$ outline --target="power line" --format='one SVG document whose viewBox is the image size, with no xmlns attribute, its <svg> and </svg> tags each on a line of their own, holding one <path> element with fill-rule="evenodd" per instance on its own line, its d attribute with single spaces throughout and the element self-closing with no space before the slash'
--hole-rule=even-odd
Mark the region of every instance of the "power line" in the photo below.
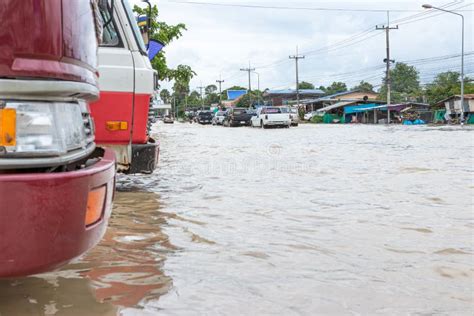
<svg viewBox="0 0 474 316">
<path fill-rule="evenodd" d="M 365 41 L 374 37 L 381 35 L 380 33 L 372 34 L 371 33 L 375 32 L 372 26 L 360 32 L 345 39 L 330 45 L 317 49 L 310 51 L 303 52 L 306 56 L 317 55 L 323 53 L 327 53 L 332 52 L 336 50 L 343 49 L 357 44 Z M 407 24 L 409 23 L 434 17 L 445 13 L 432 14 L 436 11 L 421 11 L 420 13 L 406 17 L 393 21 L 393 23 L 404 22 L 403 24 Z M 261 66 L 255 66 L 259 69 L 269 68 L 273 66 L 277 66 L 284 63 L 289 61 L 285 59 L 282 59 L 275 62 Z M 455 1 L 442 6 L 440 7 L 446 8 L 460 3 Z M 469 4 L 464 6 L 453 9 L 456 10 L 472 5 L 473 4 Z M 416 19 L 421 16 L 426 16 L 421 19 Z M 416 20 L 411 21 L 412 19 Z"/>
<path fill-rule="evenodd" d="M 179 4 L 196 5 L 206 6 L 227 7 L 235 7 L 255 9 L 261 9 L 284 10 L 290 10 L 313 11 L 319 11 L 342 12 L 362 12 L 375 13 L 386 12 L 387 9 L 369 9 L 347 8 L 334 8 L 312 7 L 281 6 L 255 5 L 220 3 L 207 2 L 193 1 L 169 0 L 167 2 Z M 389 9 L 392 12 L 423 12 L 423 10 L 395 9 Z"/>
</svg>

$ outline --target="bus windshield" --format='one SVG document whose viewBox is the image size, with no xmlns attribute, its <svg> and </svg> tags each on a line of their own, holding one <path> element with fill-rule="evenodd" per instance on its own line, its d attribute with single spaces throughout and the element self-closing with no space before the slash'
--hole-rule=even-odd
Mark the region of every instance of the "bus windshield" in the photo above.
<svg viewBox="0 0 474 316">
<path fill-rule="evenodd" d="M 128 0 L 123 0 L 123 4 L 127 14 L 130 25 L 131 24 L 135 39 L 138 46 L 142 54 L 147 54 L 147 49 L 143 40 L 141 33 L 137 24 L 135 16 L 133 11 L 130 5 Z"/>
</svg>

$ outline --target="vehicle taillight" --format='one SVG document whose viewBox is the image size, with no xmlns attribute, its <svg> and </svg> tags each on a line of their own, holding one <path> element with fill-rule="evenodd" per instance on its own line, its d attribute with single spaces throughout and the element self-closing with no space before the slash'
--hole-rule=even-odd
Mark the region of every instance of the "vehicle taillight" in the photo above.
<svg viewBox="0 0 474 316">
<path fill-rule="evenodd" d="M 85 226 L 88 227 L 97 223 L 101 220 L 105 204 L 106 192 L 106 185 L 101 187 L 93 190 L 89 192 L 88 197 L 86 213 L 85 220 Z"/>
</svg>

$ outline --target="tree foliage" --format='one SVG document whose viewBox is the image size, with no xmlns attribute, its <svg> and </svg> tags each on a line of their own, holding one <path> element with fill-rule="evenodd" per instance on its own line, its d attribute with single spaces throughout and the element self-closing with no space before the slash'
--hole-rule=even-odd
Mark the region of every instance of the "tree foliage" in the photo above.
<svg viewBox="0 0 474 316">
<path fill-rule="evenodd" d="M 166 22 L 159 21 L 159 11 L 156 5 L 154 5 L 151 11 L 150 22 L 151 20 L 150 33 L 150 38 L 162 42 L 165 46 L 178 39 L 182 36 L 184 31 L 187 30 L 185 24 L 181 23 L 174 25 L 167 24 Z M 167 64 L 166 54 L 164 48 L 151 62 L 152 66 L 158 73 L 158 77 L 160 81 L 167 80 L 167 81 L 176 80 L 180 77 L 183 77 L 183 71 L 187 71 L 187 77 L 191 74 L 196 75 L 189 66 L 173 69 L 169 68 Z M 135 5 L 133 11 L 139 15 L 148 15 L 149 13 L 148 8 L 142 8 L 136 5 Z"/>
<path fill-rule="evenodd" d="M 263 94 L 261 91 L 257 90 L 253 90 L 250 94 L 245 95 L 240 98 L 236 105 L 237 107 L 248 108 L 256 105 L 257 104 L 262 103 L 263 99 Z"/>
<path fill-rule="evenodd" d="M 404 63 L 397 63 L 394 68 L 390 70 L 391 82 L 391 102 L 400 102 L 408 100 L 420 98 L 419 97 L 421 93 L 419 78 L 419 73 L 414 66 L 410 66 Z M 384 82 L 380 91 L 380 96 L 382 100 L 387 100 L 386 78 L 384 78 Z"/>
<path fill-rule="evenodd" d="M 425 92 L 427 99 L 428 103 L 432 104 L 436 103 L 453 95 L 459 95 L 461 90 L 461 81 L 459 72 L 448 71 L 448 72 L 439 73 L 435 78 L 432 83 L 427 86 Z M 465 85 L 465 89 L 464 90 L 466 94 L 470 93 L 474 93 L 474 84 L 470 83 L 470 79 L 466 77 L 464 81 Z"/>
<path fill-rule="evenodd" d="M 170 92 L 166 89 L 162 89 L 160 93 L 160 97 L 164 103 L 168 103 L 170 100 L 171 96 Z"/>
<path fill-rule="evenodd" d="M 367 82 L 363 81 L 362 81 L 356 86 L 351 90 L 355 90 L 363 92 L 374 92 L 374 88 L 373 85 Z"/>
<path fill-rule="evenodd" d="M 336 93 L 343 92 L 347 91 L 347 87 L 345 83 L 341 82 L 333 82 L 332 84 L 323 90 L 327 95 L 335 94 Z"/>
<path fill-rule="evenodd" d="M 217 86 L 213 84 L 209 85 L 205 88 L 205 91 L 206 95 L 212 94 L 216 92 L 217 90 Z"/>
<path fill-rule="evenodd" d="M 315 89 L 315 86 L 312 84 L 308 82 L 304 81 L 303 81 L 299 83 L 298 86 L 299 89 L 304 90 L 306 89 L 309 90 Z"/>
</svg>

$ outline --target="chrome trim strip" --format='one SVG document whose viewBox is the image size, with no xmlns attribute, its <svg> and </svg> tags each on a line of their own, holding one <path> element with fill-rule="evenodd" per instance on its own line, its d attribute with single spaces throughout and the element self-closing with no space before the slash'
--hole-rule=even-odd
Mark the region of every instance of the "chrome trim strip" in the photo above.
<svg viewBox="0 0 474 316">
<path fill-rule="evenodd" d="M 4 158 L 0 156 L 0 170 L 25 169 L 42 168 L 55 167 L 72 163 L 80 160 L 90 155 L 95 150 L 96 146 L 93 142 L 86 149 L 82 150 L 77 150 L 58 157 L 27 158 Z"/>
<path fill-rule="evenodd" d="M 15 79 L 0 79 L 0 99 L 34 100 L 38 101 L 69 100 L 84 99 L 88 101 L 94 101 L 98 99 L 100 91 L 97 87 L 90 84 L 78 82 L 54 80 L 37 80 Z"/>
</svg>

